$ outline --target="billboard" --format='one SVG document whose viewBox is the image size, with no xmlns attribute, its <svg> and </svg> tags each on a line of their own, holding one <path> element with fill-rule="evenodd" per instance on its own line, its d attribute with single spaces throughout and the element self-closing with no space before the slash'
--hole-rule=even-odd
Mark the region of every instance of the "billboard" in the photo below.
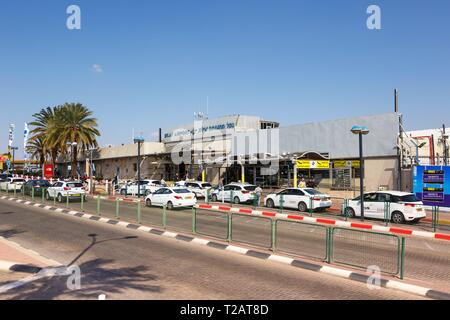
<svg viewBox="0 0 450 320">
<path fill-rule="evenodd" d="M 433 206 L 450 207 L 450 166 L 417 166 L 414 168 L 413 179 L 413 191 L 419 200 L 423 201 L 425 205 Z"/>
<path fill-rule="evenodd" d="M 296 163 L 297 168 L 300 169 L 329 169 L 330 167 L 330 161 L 328 160 L 297 160 Z"/>
</svg>

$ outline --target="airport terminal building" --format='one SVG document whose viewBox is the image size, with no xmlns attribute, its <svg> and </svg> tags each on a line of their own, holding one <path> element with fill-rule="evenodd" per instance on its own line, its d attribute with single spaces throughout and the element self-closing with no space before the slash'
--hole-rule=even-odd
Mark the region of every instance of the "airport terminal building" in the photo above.
<svg viewBox="0 0 450 320">
<path fill-rule="evenodd" d="M 174 181 L 182 179 L 204 179 L 216 185 L 221 179 L 224 183 L 242 181 L 259 184 L 268 187 L 292 186 L 301 177 L 313 180 L 319 187 L 340 190 L 356 190 L 359 186 L 359 176 L 360 172 L 358 136 L 349 131 L 353 125 L 367 126 L 371 131 L 364 139 L 365 179 L 366 190 L 399 189 L 409 190 L 411 186 L 411 179 L 406 169 L 406 175 L 400 164 L 402 148 L 399 148 L 399 126 L 402 116 L 396 112 L 377 115 L 351 118 L 312 123 L 284 126 L 275 121 L 269 121 L 256 116 L 234 115 L 210 119 L 200 119 L 188 124 L 161 131 L 159 141 L 153 142 L 144 142 L 141 147 L 141 177 L 151 179 L 163 179 L 167 181 Z M 90 167 L 89 162 L 93 163 L 94 175 L 98 178 L 113 180 L 116 176 L 120 179 L 137 179 L 137 144 L 102 147 L 90 155 L 80 156 L 80 168 L 88 175 Z M 67 163 L 59 163 L 61 172 L 67 172 Z"/>
</svg>

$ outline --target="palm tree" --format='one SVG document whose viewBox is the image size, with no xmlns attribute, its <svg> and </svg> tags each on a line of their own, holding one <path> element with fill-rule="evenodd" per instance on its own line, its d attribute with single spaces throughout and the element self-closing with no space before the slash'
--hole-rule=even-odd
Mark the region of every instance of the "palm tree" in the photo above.
<svg viewBox="0 0 450 320">
<path fill-rule="evenodd" d="M 47 153 L 43 137 L 38 137 L 29 141 L 26 148 L 27 153 L 29 153 L 32 159 L 34 159 L 38 160 L 41 168 L 43 167 Z"/>
<path fill-rule="evenodd" d="M 97 128 L 97 120 L 92 117 L 92 112 L 86 107 L 79 103 L 67 103 L 62 106 L 56 108 L 53 116 L 49 122 L 46 132 L 46 141 L 50 147 L 58 148 L 63 153 L 67 153 L 67 144 L 71 144 L 73 146 L 72 151 L 71 168 L 73 179 L 77 174 L 77 157 L 79 150 L 85 151 L 90 148 L 99 146 L 96 139 L 100 134 Z"/>
<path fill-rule="evenodd" d="M 30 132 L 31 136 L 30 143 L 32 143 L 37 140 L 42 139 L 42 143 L 44 147 L 44 153 L 50 153 L 51 158 L 53 166 L 55 167 L 56 163 L 57 156 L 59 151 L 58 147 L 54 146 L 53 147 L 48 144 L 48 131 L 49 125 L 54 119 L 56 114 L 60 108 L 59 106 L 55 107 L 49 107 L 41 109 L 41 111 L 33 115 L 34 121 L 29 124 L 34 127 Z"/>
</svg>

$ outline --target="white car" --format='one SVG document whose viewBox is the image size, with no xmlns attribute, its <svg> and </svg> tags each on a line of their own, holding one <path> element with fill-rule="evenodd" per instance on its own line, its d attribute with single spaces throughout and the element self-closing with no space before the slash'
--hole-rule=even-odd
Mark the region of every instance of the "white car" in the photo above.
<svg viewBox="0 0 450 320">
<path fill-rule="evenodd" d="M 194 206 L 197 202 L 196 198 L 194 193 L 185 188 L 173 187 L 163 187 L 153 193 L 146 196 L 145 201 L 146 206 L 166 206 L 170 210 L 176 207 L 190 207 Z"/>
<path fill-rule="evenodd" d="M 310 188 L 289 188 L 276 193 L 270 194 L 266 197 L 264 202 L 266 207 L 272 208 L 277 207 L 281 207 L 281 201 L 283 201 L 283 208 L 288 208 L 297 209 L 301 212 L 305 212 L 310 209 L 313 210 L 319 209 L 323 210 L 332 207 L 332 202 L 330 196 L 314 189 Z"/>
<path fill-rule="evenodd" d="M 45 196 L 47 200 L 54 199 L 56 198 L 58 202 L 62 202 L 68 198 L 71 199 L 80 199 L 81 201 L 82 196 L 85 201 L 86 193 L 82 183 L 78 181 L 58 181 L 48 188 Z"/>
<path fill-rule="evenodd" d="M 257 186 L 247 183 L 232 183 L 224 186 L 223 190 L 216 189 L 212 194 L 211 198 L 213 202 L 221 201 L 223 200 L 227 202 L 232 202 L 236 204 L 249 202 L 254 200 L 256 195 L 255 190 Z"/>
<path fill-rule="evenodd" d="M 206 196 L 208 192 L 212 187 L 211 183 L 206 182 L 196 181 L 194 182 L 186 182 L 184 187 L 186 188 L 195 194 L 197 198 L 206 198 Z"/>
<path fill-rule="evenodd" d="M 390 204 L 389 216 L 388 219 L 393 222 L 398 224 L 412 221 L 417 222 L 426 217 L 426 212 L 421 201 L 418 200 L 414 194 L 410 193 L 394 191 L 378 191 L 364 194 L 364 216 L 368 218 L 381 219 L 385 220 L 385 204 L 386 202 Z M 349 201 L 349 205 L 346 213 L 351 217 L 361 217 L 361 205 L 360 196 L 354 199 Z"/>
<path fill-rule="evenodd" d="M 157 180 L 141 180 L 140 182 L 139 191 L 140 195 L 147 195 L 151 193 L 153 193 L 162 187 L 161 181 Z M 120 194 L 125 196 L 130 194 L 133 195 L 137 195 L 138 193 L 138 185 L 137 181 L 131 184 L 125 185 L 120 189 Z"/>
<path fill-rule="evenodd" d="M 15 191 L 13 190 L 20 191 L 21 189 L 23 184 L 26 182 L 25 179 L 19 178 L 8 178 L 4 181 L 0 182 L 0 190 L 3 191 Z"/>
</svg>

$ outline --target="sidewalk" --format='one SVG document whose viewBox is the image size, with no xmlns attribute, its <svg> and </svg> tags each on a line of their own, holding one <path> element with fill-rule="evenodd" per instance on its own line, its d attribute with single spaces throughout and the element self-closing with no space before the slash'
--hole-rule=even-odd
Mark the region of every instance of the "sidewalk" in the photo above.
<svg viewBox="0 0 450 320">
<path fill-rule="evenodd" d="M 53 264 L 51 261 L 30 250 L 26 249 L 15 243 L 0 236 L 0 262 L 4 262 L 28 265 L 31 265 L 42 268 L 47 267 Z M 0 270 L 0 272 L 5 272 L 5 270 Z"/>
</svg>

